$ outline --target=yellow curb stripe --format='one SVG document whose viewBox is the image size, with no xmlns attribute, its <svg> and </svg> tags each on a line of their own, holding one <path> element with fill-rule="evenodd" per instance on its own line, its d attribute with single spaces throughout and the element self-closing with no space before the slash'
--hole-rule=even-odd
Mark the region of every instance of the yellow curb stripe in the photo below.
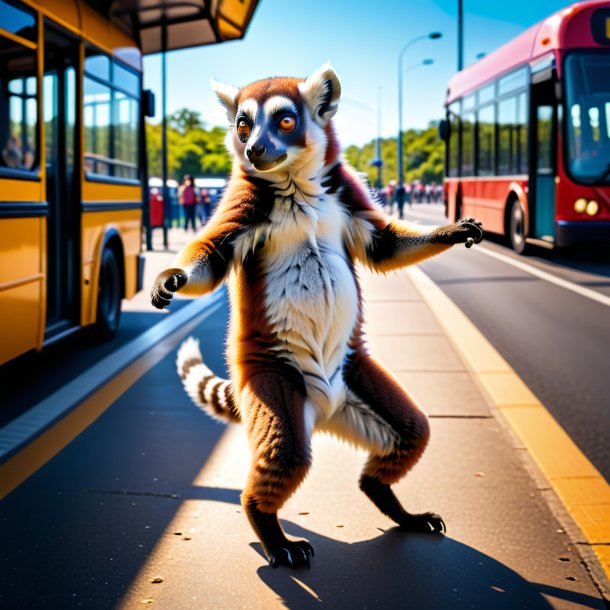
<svg viewBox="0 0 610 610">
<path fill-rule="evenodd" d="M 562 501 L 596 554 L 606 575 L 610 579 L 610 485 L 576 445 L 544 406 L 470 320 L 466 316 L 422 270 L 412 267 L 407 272 L 419 292 L 434 314 L 459 353 L 479 380 L 483 388 L 532 456 Z"/>
<path fill-rule="evenodd" d="M 219 307 L 215 307 L 197 316 L 165 339 L 161 341 L 92 394 L 51 427 L 0 466 L 0 500 L 6 496 L 49 461 L 98 418 L 127 390 L 141 377 L 170 353 L 186 335 L 206 317 Z"/>
</svg>

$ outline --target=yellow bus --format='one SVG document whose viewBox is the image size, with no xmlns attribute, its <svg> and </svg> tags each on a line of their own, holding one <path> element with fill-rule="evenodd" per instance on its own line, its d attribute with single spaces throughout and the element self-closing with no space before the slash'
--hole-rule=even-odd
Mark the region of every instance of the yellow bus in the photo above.
<svg viewBox="0 0 610 610">
<path fill-rule="evenodd" d="M 0 364 L 57 340 L 85 326 L 93 326 L 99 336 L 112 337 L 119 324 L 122 298 L 130 298 L 141 288 L 143 273 L 142 240 L 144 188 L 146 184 L 143 109 L 150 107 L 142 85 L 142 52 L 151 53 L 242 38 L 257 1 L 216 0 L 212 2 L 186 3 L 161 0 L 153 5 L 131 1 L 53 0 L 0 0 Z"/>
</svg>

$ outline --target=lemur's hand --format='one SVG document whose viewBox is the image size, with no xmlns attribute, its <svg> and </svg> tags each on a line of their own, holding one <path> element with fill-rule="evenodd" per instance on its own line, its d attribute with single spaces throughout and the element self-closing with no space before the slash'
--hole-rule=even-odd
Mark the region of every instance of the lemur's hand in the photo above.
<svg viewBox="0 0 610 610">
<path fill-rule="evenodd" d="M 436 241 L 447 244 L 453 244 L 464 243 L 467 248 L 482 241 L 484 232 L 482 223 L 473 218 L 466 218 L 461 220 L 457 223 L 452 225 L 447 225 L 439 228 L 436 233 Z"/>
<path fill-rule="evenodd" d="M 187 276 L 186 272 L 178 268 L 171 268 L 160 273 L 157 277 L 151 291 L 151 302 L 154 307 L 161 309 L 169 305 L 174 293 L 184 286 L 187 281 Z"/>
</svg>

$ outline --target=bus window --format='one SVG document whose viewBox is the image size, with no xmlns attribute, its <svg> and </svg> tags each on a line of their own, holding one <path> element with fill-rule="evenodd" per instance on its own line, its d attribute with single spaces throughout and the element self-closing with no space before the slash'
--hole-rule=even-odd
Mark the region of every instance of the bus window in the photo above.
<svg viewBox="0 0 610 610">
<path fill-rule="evenodd" d="M 518 174 L 527 174 L 529 170 L 528 167 L 528 117 L 527 94 L 524 92 L 517 97 L 517 112 L 516 135 L 517 150 L 516 153 L 516 170 Z"/>
<path fill-rule="evenodd" d="M 90 78 L 85 77 L 84 84 L 84 112 L 85 169 L 88 174 L 111 175 L 110 160 L 110 140 L 111 92 L 110 88 Z"/>
<path fill-rule="evenodd" d="M 568 169 L 576 180 L 592 184 L 610 183 L 610 80 L 607 76 L 610 72 L 610 56 L 583 52 L 576 52 L 567 56 L 565 61 L 566 105 L 566 121 L 568 148 Z"/>
<path fill-rule="evenodd" d="M 88 49 L 85 64 L 84 95 L 85 167 L 88 177 L 102 176 L 133 180 L 138 178 L 138 130 L 140 77 L 107 56 L 92 49 Z"/>
<path fill-rule="evenodd" d="M 0 36 L 0 98 L 6 101 L 1 103 L 9 111 L 0 115 L 0 166 L 15 169 L 30 170 L 34 168 L 37 158 L 37 108 L 38 110 L 36 71 L 36 51 L 25 47 L 17 42 Z"/>
<path fill-rule="evenodd" d="M 115 109 L 116 115 L 114 121 L 114 155 L 116 162 L 114 176 L 133 179 L 137 178 L 138 134 L 138 101 L 118 90 L 115 94 Z"/>
<path fill-rule="evenodd" d="M 448 162 L 449 166 L 448 171 L 448 175 L 452 177 L 458 177 L 459 161 L 459 149 L 460 127 L 460 120 L 459 116 L 460 112 L 459 107 L 460 102 L 449 105 L 450 134 L 449 139 L 449 145 Z"/>
<path fill-rule="evenodd" d="M 463 117 L 462 126 L 462 176 L 474 176 L 474 148 L 475 126 L 475 118 L 474 113 L 469 113 Z"/>
<path fill-rule="evenodd" d="M 495 105 L 490 105 L 479 110 L 478 115 L 478 175 L 485 176 L 494 175 L 495 171 Z"/>
<path fill-rule="evenodd" d="M 516 164 L 517 134 L 516 130 L 517 108 L 517 97 L 511 97 L 498 103 L 499 144 L 498 149 L 498 175 L 508 175 L 516 173 Z"/>
<path fill-rule="evenodd" d="M 537 172 L 540 174 L 551 174 L 554 172 L 553 163 L 553 140 L 552 136 L 553 106 L 537 106 L 537 155 L 536 159 L 537 165 Z"/>
<path fill-rule="evenodd" d="M 500 79 L 498 83 L 498 95 L 501 96 L 505 94 L 527 86 L 528 82 L 528 71 L 527 66 L 514 71 Z"/>
</svg>

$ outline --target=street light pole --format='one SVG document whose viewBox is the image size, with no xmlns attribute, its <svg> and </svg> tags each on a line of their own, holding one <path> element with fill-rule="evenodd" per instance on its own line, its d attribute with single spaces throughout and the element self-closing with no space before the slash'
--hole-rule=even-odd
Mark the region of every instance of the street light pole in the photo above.
<svg viewBox="0 0 610 610">
<path fill-rule="evenodd" d="M 464 53 L 463 49 L 464 43 L 463 13 L 463 0 L 458 0 L 458 26 L 457 30 L 458 46 L 458 71 L 462 70 L 464 66 Z"/>
<path fill-rule="evenodd" d="M 398 181 L 396 195 L 399 216 L 401 219 L 403 215 L 404 199 L 405 194 L 404 183 L 403 153 L 402 130 L 402 113 L 403 101 L 402 97 L 403 81 L 403 60 L 406 50 L 413 44 L 418 41 L 428 39 L 438 39 L 442 37 L 441 32 L 433 32 L 429 34 L 416 37 L 405 44 L 399 53 L 398 70 L 398 136 L 397 141 Z"/>
<path fill-rule="evenodd" d="M 382 179 L 381 134 L 381 95 L 382 87 L 378 85 L 377 98 L 377 131 L 376 152 L 377 168 L 378 170 L 376 187 L 378 196 L 381 192 L 382 186 Z"/>
</svg>

